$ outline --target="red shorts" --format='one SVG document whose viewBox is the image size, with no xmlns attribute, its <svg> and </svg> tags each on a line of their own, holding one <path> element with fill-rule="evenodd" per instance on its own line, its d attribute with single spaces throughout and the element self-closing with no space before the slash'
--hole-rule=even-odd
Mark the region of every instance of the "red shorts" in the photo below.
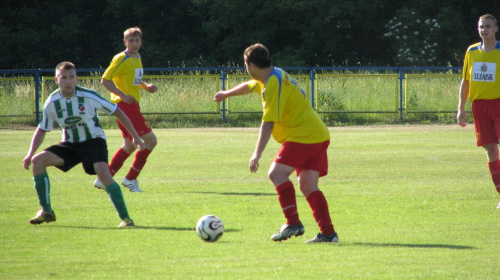
<svg viewBox="0 0 500 280">
<path fill-rule="evenodd" d="M 305 144 L 293 142 L 286 142 L 282 145 L 275 158 L 274 162 L 294 167 L 296 171 L 297 176 L 302 169 L 313 170 L 318 171 L 320 177 L 327 175 L 328 171 L 328 165 L 327 150 L 330 143 L 329 140 L 324 142 L 313 144 Z"/>
<path fill-rule="evenodd" d="M 125 115 L 129 118 L 134 128 L 140 136 L 142 136 L 152 131 L 152 130 L 149 124 L 145 119 L 141 113 L 140 108 L 138 103 L 128 104 L 122 101 L 117 104 L 119 109 L 123 111 Z M 117 118 L 117 123 L 122 133 L 123 138 L 133 139 L 132 136 L 119 120 Z"/>
<path fill-rule="evenodd" d="M 472 109 L 476 134 L 476 138 L 477 146 L 482 146 L 485 144 L 498 144 L 498 141 L 500 133 L 500 99 L 494 99 L 492 100 L 475 100 L 472 105 Z"/>
</svg>

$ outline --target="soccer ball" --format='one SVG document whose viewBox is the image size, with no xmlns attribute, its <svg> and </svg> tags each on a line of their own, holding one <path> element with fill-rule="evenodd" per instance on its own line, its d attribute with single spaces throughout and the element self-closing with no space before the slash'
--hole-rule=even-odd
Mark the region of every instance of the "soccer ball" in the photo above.
<svg viewBox="0 0 500 280">
<path fill-rule="evenodd" d="M 220 239 L 224 231 L 224 227 L 221 219 L 213 215 L 205 215 L 199 219 L 196 226 L 196 230 L 199 237 L 203 240 L 207 242 L 214 242 Z"/>
</svg>

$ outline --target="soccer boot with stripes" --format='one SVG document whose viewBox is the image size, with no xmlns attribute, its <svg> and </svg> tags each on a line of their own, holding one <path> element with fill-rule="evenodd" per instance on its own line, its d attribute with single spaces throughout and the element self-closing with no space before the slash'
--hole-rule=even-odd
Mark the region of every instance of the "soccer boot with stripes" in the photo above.
<svg viewBox="0 0 500 280">
<path fill-rule="evenodd" d="M 327 243 L 329 242 L 334 243 L 338 243 L 339 241 L 337 233 L 335 232 L 333 235 L 329 236 L 325 234 L 321 233 L 318 233 L 317 236 L 312 239 L 305 242 L 306 243 Z"/>
<path fill-rule="evenodd" d="M 299 225 L 293 226 L 295 225 L 291 225 L 285 224 L 280 228 L 279 233 L 272 235 L 271 238 L 274 241 L 282 241 L 294 236 L 300 236 L 304 234 L 305 230 L 305 229 L 301 222 L 299 222 Z"/>
<path fill-rule="evenodd" d="M 122 181 L 122 185 L 127 188 L 132 192 L 144 192 L 139 188 L 138 181 L 136 180 L 129 180 L 125 177 Z"/>
</svg>

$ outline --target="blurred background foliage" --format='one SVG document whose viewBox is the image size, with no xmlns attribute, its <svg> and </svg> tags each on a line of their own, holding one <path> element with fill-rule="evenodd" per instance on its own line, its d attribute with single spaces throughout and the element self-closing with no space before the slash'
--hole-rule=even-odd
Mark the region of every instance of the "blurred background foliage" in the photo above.
<svg viewBox="0 0 500 280">
<path fill-rule="evenodd" d="M 0 12 L 0 52 L 0 69 L 25 69 L 52 68 L 59 62 L 65 60 L 73 61 L 80 68 L 106 68 L 114 54 L 123 50 L 123 30 L 137 25 L 143 29 L 143 47 L 142 52 L 144 68 L 161 67 L 193 67 L 242 66 L 242 52 L 250 43 L 261 42 L 269 48 L 275 65 L 286 66 L 460 66 L 467 46 L 480 40 L 476 30 L 479 15 L 490 13 L 500 19 L 500 2 L 494 1 L 375 0 L 278 0 L 274 1 L 260 0 L 251 1 L 237 0 L 157 0 L 65 0 L 3 0 Z"/>
</svg>

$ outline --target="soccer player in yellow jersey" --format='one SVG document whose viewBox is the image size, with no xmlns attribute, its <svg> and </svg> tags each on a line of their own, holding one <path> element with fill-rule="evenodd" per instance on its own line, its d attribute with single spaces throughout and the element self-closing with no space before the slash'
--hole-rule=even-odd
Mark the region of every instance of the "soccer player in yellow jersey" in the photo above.
<svg viewBox="0 0 500 280">
<path fill-rule="evenodd" d="M 145 119 L 140 110 L 139 104 L 140 98 L 140 89 L 144 89 L 151 93 L 157 92 L 157 87 L 152 84 L 147 84 L 142 81 L 143 73 L 143 67 L 139 50 L 142 44 L 142 31 L 137 27 L 127 29 L 124 33 L 124 42 L 126 50 L 114 56 L 109 66 L 103 75 L 101 82 L 107 90 L 111 92 L 111 101 L 117 104 L 120 109 L 124 112 L 133 124 L 135 129 L 139 134 L 145 145 L 145 149 L 141 151 L 136 151 L 134 161 L 128 173 L 122 181 L 122 184 L 133 192 L 142 192 L 138 184 L 137 179 L 145 164 L 147 159 L 157 143 L 156 137 L 148 123 Z M 124 143 L 113 156 L 109 166 L 112 177 L 116 174 L 123 165 L 125 161 L 135 150 L 130 133 L 125 128 L 121 122 L 117 120 L 118 126 L 122 132 Z M 93 184 L 98 188 L 102 188 L 103 184 L 97 178 Z"/>
<path fill-rule="evenodd" d="M 244 60 L 246 69 L 253 79 L 226 91 L 220 91 L 214 97 L 214 101 L 219 102 L 231 96 L 248 94 L 254 92 L 261 95 L 263 107 L 263 116 L 258 139 L 255 150 L 250 160 L 249 167 L 251 172 L 257 172 L 259 167 L 259 160 L 271 136 L 282 145 L 271 166 L 268 175 L 276 189 L 281 207 L 287 221 L 280 229 L 278 233 L 271 236 L 272 241 L 282 241 L 294 236 L 303 235 L 305 230 L 299 219 L 294 186 L 288 177 L 295 171 L 298 177 L 299 187 L 309 204 L 321 232 L 306 243 L 325 242 L 338 242 L 338 236 L 334 229 L 331 219 L 326 198 L 320 190 L 318 186 L 319 177 L 326 176 L 328 169 L 327 151 L 329 144 L 330 137 L 328 129 L 313 109 L 304 92 L 286 72 L 279 68 L 272 66 L 268 49 L 261 44 L 254 44 L 246 49 L 244 53 Z"/>
<path fill-rule="evenodd" d="M 498 31 L 497 19 L 489 13 L 480 17 L 478 23 L 478 31 L 482 41 L 469 46 L 465 55 L 463 70 L 463 75 L 459 91 L 459 97 L 457 119 L 458 123 L 462 126 L 466 126 L 466 113 L 464 108 L 468 98 L 472 103 L 472 110 L 475 127 L 477 146 L 483 146 L 486 151 L 489 168 L 493 182 L 497 190 L 500 194 L 500 164 L 499 155 L 500 119 L 500 42 L 496 40 L 496 34 Z M 496 207 L 500 209 L 500 200 Z"/>
</svg>

